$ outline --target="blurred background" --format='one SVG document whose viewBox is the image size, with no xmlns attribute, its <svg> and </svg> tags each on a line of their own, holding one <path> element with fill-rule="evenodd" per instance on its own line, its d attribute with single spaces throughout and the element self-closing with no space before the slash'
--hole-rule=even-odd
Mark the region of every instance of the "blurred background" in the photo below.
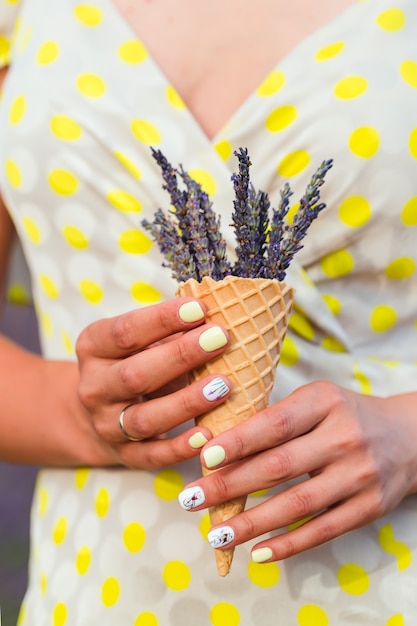
<svg viewBox="0 0 417 626">
<path fill-rule="evenodd" d="M 16 626 L 17 617 L 27 582 L 27 565 L 29 545 L 29 515 L 32 496 L 36 475 L 36 468 L 32 466 L 19 466 L 0 462 L 0 590 L 1 626 Z M 27 304 L 20 303 L 14 304 L 8 303 L 4 307 L 1 317 L 1 332 L 20 344 L 38 353 L 39 347 L 36 320 L 33 309 Z M 19 296 L 13 300 L 19 302 Z"/>
</svg>

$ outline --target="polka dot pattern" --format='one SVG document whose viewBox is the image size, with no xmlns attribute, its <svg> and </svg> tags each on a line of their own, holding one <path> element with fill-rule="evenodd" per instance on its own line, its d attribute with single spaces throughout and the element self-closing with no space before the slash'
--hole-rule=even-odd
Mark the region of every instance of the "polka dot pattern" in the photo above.
<svg viewBox="0 0 417 626">
<path fill-rule="evenodd" d="M 281 358 L 273 400 L 312 379 L 327 378 L 363 394 L 385 395 L 414 389 L 417 366 L 414 350 L 417 325 L 416 305 L 406 296 L 417 290 L 417 191 L 414 183 L 417 154 L 417 60 L 415 52 L 416 9 L 413 0 L 370 0 L 358 3 L 306 39 L 273 68 L 212 142 L 207 139 L 178 93 L 109 0 L 64 0 L 46 5 L 46 0 L 0 1 L 0 65 L 11 60 L 17 78 L 6 85 L 0 108 L 0 187 L 8 201 L 31 270 L 33 295 L 39 315 L 43 350 L 48 358 L 73 359 L 76 337 L 87 323 L 174 296 L 175 286 L 140 221 L 168 202 L 148 147 L 160 147 L 174 163 L 181 162 L 202 185 L 221 214 L 224 233 L 231 248 L 232 172 L 235 168 L 234 149 L 249 146 L 256 185 L 267 191 L 276 206 L 283 180 L 289 180 L 295 193 L 288 220 L 292 221 L 308 177 L 321 159 L 333 157 L 335 163 L 322 194 L 328 207 L 314 224 L 288 276 L 298 295 Z M 211 549 L 207 545 L 208 513 L 185 514 L 176 501 L 181 488 L 201 473 L 197 460 L 175 467 L 147 473 L 116 469 L 43 470 L 39 476 L 33 504 L 30 584 L 19 618 L 19 625 L 122 624 L 137 626 L 184 626 L 185 621 L 214 626 L 264 626 L 283 622 L 301 626 L 328 626 L 345 622 L 359 625 L 412 626 L 417 610 L 414 589 L 417 576 L 416 498 L 412 496 L 380 521 L 287 562 L 256 564 L 249 559 L 250 544 L 237 547 L 231 575 L 223 581 L 218 578 Z M 27 286 L 14 276 L 7 291 L 16 301 L 28 299 Z M 256 505 L 277 492 L 273 489 L 250 495 Z M 66 93 L 66 104 L 56 102 L 59 93 Z M 404 115 L 398 112 L 398 102 L 404 103 Z"/>
</svg>

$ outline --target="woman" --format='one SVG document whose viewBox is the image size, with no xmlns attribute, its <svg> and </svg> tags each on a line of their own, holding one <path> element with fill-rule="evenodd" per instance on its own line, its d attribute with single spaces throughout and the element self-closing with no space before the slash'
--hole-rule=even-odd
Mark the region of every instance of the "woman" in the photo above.
<svg viewBox="0 0 417 626">
<path fill-rule="evenodd" d="M 410 295 L 416 292 L 416 65 L 414 36 L 417 11 L 412 1 L 314 2 L 217 3 L 204 7 L 185 0 L 172 4 L 99 0 L 93 2 L 26 0 L 21 5 L 3 0 L 1 14 L 5 33 L 16 25 L 1 106 L 0 187 L 5 207 L 10 211 L 30 268 L 45 359 L 33 357 L 2 339 L 2 386 L 1 452 L 4 459 L 42 464 L 33 505 L 30 581 L 20 619 L 21 624 L 257 624 L 411 624 L 415 613 L 416 549 L 416 300 Z M 231 173 L 236 167 L 233 150 L 247 145 L 253 162 L 253 180 L 275 203 L 287 178 L 300 198 L 310 168 L 331 156 L 335 163 L 323 193 L 328 207 L 313 226 L 287 278 L 297 290 L 297 303 L 277 378 L 277 388 L 270 408 L 203 447 L 202 456 L 210 466 L 227 465 L 223 471 L 201 481 L 197 454 L 211 434 L 189 421 L 212 406 L 203 393 L 212 378 L 184 388 L 186 372 L 223 351 L 229 338 L 222 328 L 206 324 L 199 303 L 172 299 L 176 287 L 139 222 L 168 202 L 148 147 L 157 145 L 173 163 L 181 163 L 207 188 L 221 216 L 230 249 Z M 232 546 L 238 544 L 230 577 L 219 580 L 206 542 L 206 512 L 186 516 L 176 498 L 192 480 L 204 493 L 204 507 L 242 493 L 269 489 L 253 498 L 249 511 L 230 521 Z M 0 237 L 4 268 L 13 230 L 4 209 Z M 224 461 L 213 453 L 213 444 L 224 450 Z"/>
</svg>

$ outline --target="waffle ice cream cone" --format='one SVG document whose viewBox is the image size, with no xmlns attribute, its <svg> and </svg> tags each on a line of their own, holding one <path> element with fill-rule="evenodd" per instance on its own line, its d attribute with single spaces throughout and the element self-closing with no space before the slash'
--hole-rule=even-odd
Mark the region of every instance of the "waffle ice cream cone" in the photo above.
<svg viewBox="0 0 417 626">
<path fill-rule="evenodd" d="M 207 321 L 221 325 L 229 331 L 230 341 L 225 352 L 192 372 L 193 380 L 199 380 L 211 374 L 223 374 L 230 378 L 233 384 L 231 395 L 225 402 L 197 419 L 197 424 L 208 428 L 214 436 L 231 428 L 267 406 L 274 382 L 276 368 L 278 364 L 292 306 L 294 290 L 285 283 L 269 279 L 228 276 L 218 282 L 207 276 L 200 283 L 193 279 L 179 285 L 177 295 L 195 297 L 204 302 L 207 308 Z M 244 496 L 211 508 L 209 512 L 212 525 L 221 524 L 245 509 L 246 500 Z M 235 548 L 221 550 L 215 549 L 218 573 L 223 577 L 229 572 Z M 211 471 L 203 468 L 203 475 Z"/>
</svg>

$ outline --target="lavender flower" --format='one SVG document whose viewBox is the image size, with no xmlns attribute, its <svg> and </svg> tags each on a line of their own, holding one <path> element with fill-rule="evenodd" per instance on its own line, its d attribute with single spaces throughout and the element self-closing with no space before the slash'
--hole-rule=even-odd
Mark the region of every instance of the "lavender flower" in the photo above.
<svg viewBox="0 0 417 626">
<path fill-rule="evenodd" d="M 253 278 L 260 277 L 284 280 L 286 271 L 295 253 L 303 247 L 301 243 L 310 225 L 326 205 L 320 201 L 320 188 L 324 182 L 324 177 L 333 164 L 332 160 L 324 161 L 312 177 L 301 200 L 292 224 L 286 224 L 285 219 L 289 209 L 289 199 L 293 193 L 287 182 L 284 186 L 278 206 L 269 217 L 270 205 L 268 195 L 262 191 L 256 191 L 250 180 L 249 171 L 251 164 L 247 149 L 241 148 L 235 153 L 239 162 L 238 173 L 232 175 L 235 197 L 232 218 L 236 241 L 236 261 L 232 268 L 226 254 L 226 244 L 220 232 L 220 217 L 216 215 L 208 196 L 181 166 L 177 171 L 167 160 L 161 151 L 152 150 L 153 155 L 161 170 L 164 183 L 163 188 L 168 191 L 174 209 L 166 216 L 161 209 L 156 212 L 152 223 L 143 219 L 142 224 L 151 234 L 166 259 L 166 266 L 171 268 L 173 277 L 180 282 L 192 278 L 201 281 L 204 276 L 210 276 L 218 281 L 230 274 Z M 183 182 L 185 189 L 179 189 L 178 178 Z"/>
</svg>

